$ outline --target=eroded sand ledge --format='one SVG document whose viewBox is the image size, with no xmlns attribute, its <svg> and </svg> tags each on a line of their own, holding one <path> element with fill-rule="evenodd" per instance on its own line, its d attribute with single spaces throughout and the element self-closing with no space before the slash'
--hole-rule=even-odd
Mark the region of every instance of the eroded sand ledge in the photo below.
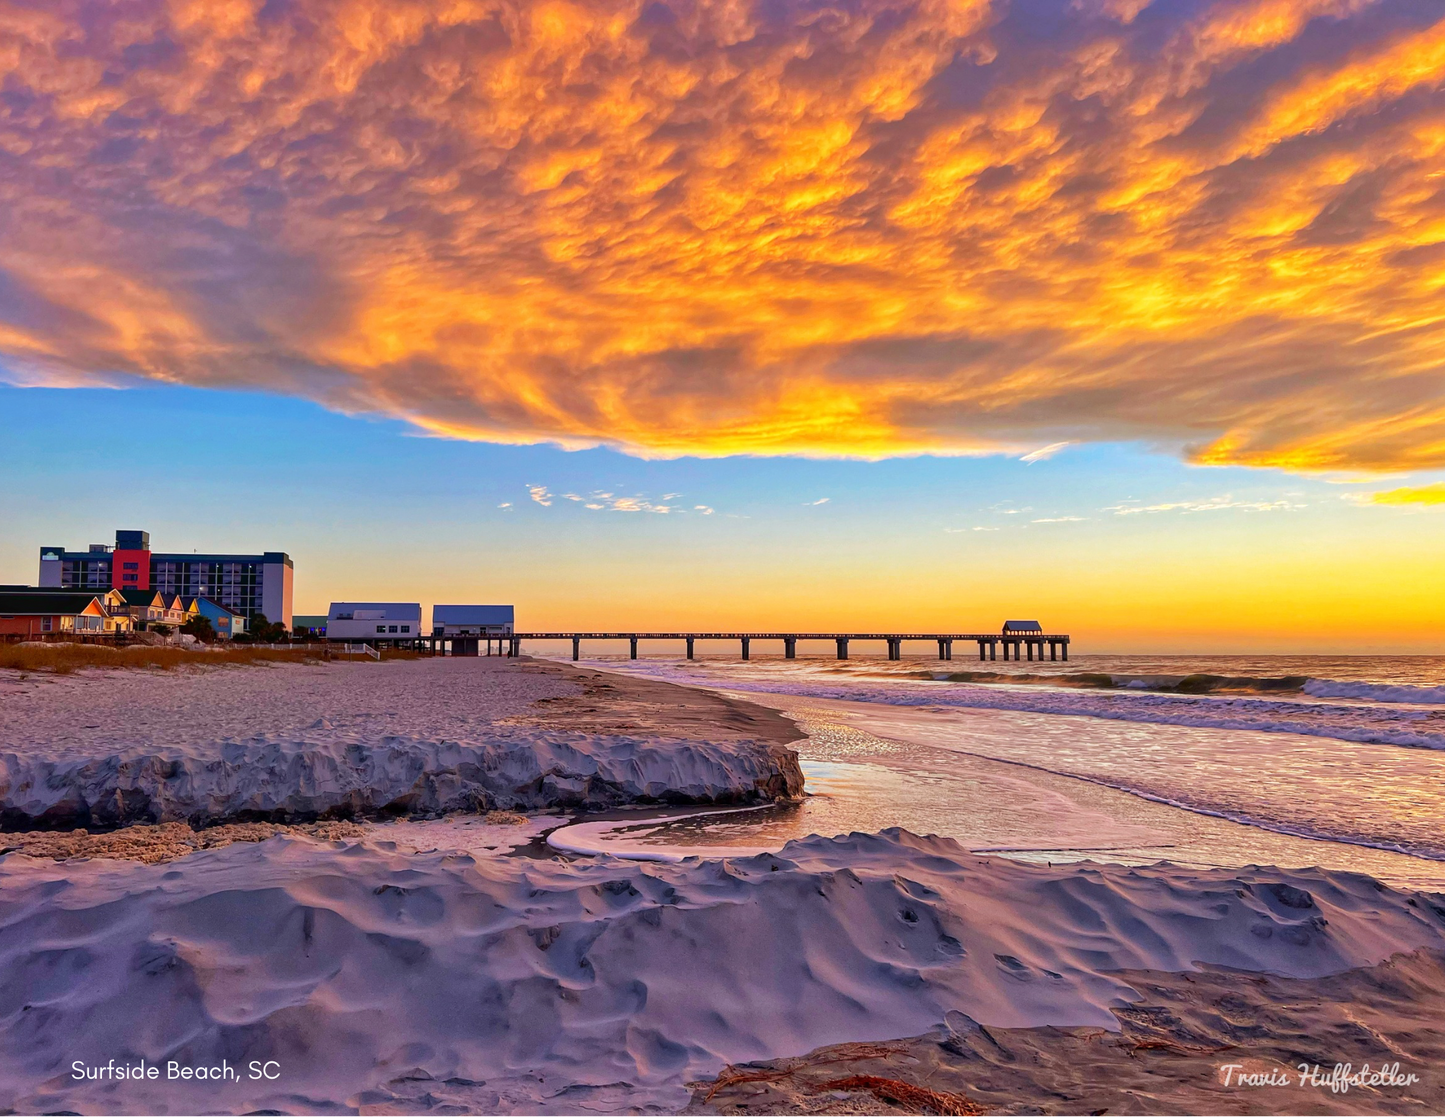
<svg viewBox="0 0 1445 1117">
<path fill-rule="evenodd" d="M 1435 898 L 1390 889 L 1360 875 L 1316 871 L 1077 868 L 1066 871 L 972 856 L 950 841 L 893 832 L 794 842 L 777 855 L 673 865 L 403 853 L 369 844 L 337 845 L 290 837 L 202 852 L 163 866 L 110 861 L 58 863 L 13 855 L 0 860 L 0 1107 L 26 1111 L 421 1111 L 447 1105 L 473 1112 L 680 1110 L 689 1103 L 688 1084 L 730 1064 L 802 1053 L 825 1044 L 920 1035 L 961 1013 L 986 1026 L 1120 1026 L 1114 1012 L 1140 997 L 1128 971 L 1188 972 L 1201 963 L 1310 979 L 1376 964 L 1398 952 L 1445 948 L 1445 910 Z M 209 1065 L 277 1059 L 285 1075 L 274 1083 L 72 1082 L 66 1075 L 73 1060 Z"/>
<path fill-rule="evenodd" d="M 435 815 L 451 811 L 613 806 L 641 802 L 743 802 L 799 795 L 803 777 L 788 742 L 800 736 L 792 723 L 774 712 L 687 688 L 578 671 L 547 663 L 482 658 L 296 667 L 214 669 L 202 672 L 110 672 L 6 683 L 7 718 L 0 732 L 0 824 L 9 829 L 187 822 L 198 826 L 230 821 L 290 822 L 396 814 Z"/>
</svg>

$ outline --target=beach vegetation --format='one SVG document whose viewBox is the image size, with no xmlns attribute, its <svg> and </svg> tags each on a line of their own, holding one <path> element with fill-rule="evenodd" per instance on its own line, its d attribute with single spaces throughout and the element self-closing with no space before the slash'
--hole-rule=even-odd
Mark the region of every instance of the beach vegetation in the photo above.
<svg viewBox="0 0 1445 1117">
<path fill-rule="evenodd" d="M 291 637 L 291 633 L 282 622 L 270 622 L 264 613 L 257 613 L 251 619 L 246 633 L 235 637 L 238 642 L 275 643 L 288 641 Z"/>
<path fill-rule="evenodd" d="M 268 648 L 231 644 L 188 648 L 169 646 L 134 645 L 118 648 L 111 645 L 56 642 L 39 643 L 24 642 L 0 645 L 0 669 L 57 674 L 66 674 L 85 669 L 138 669 L 171 670 L 179 667 L 196 666 L 202 667 L 318 663 L 327 657 L 325 647 L 316 645 L 298 645 L 293 648 Z M 416 651 L 387 649 L 382 661 L 420 658 Z M 367 663 L 375 662 L 364 656 L 345 656 L 336 661 Z"/>
<path fill-rule="evenodd" d="M 96 644 L 26 642 L 0 646 L 0 669 L 66 674 L 85 668 L 113 669 L 136 668 L 167 670 L 189 665 L 213 666 L 281 662 L 315 662 L 318 658 L 314 651 L 235 647 L 217 650 L 139 644 L 124 647 Z"/>
<path fill-rule="evenodd" d="M 180 630 L 183 634 L 192 636 L 201 642 L 207 644 L 213 644 L 216 639 L 216 633 L 210 619 L 203 615 L 198 614 L 189 618 Z"/>
</svg>

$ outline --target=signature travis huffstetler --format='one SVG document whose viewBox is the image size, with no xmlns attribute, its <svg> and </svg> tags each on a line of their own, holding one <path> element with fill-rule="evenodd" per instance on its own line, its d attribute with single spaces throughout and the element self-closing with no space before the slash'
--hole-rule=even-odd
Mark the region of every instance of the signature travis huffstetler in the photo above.
<svg viewBox="0 0 1445 1117">
<path fill-rule="evenodd" d="M 1256 1087 L 1287 1086 L 1326 1088 L 1337 1094 L 1347 1093 L 1351 1088 L 1370 1087 L 1400 1087 L 1414 1085 L 1421 1080 L 1413 1073 L 1400 1073 L 1400 1064 L 1396 1062 L 1373 1070 L 1367 1062 L 1357 1072 L 1350 1063 L 1337 1063 L 1330 1072 L 1326 1072 L 1317 1064 L 1299 1063 L 1295 1075 L 1276 1066 L 1257 1072 L 1246 1071 L 1243 1064 L 1224 1064 L 1219 1069 L 1223 1085 Z"/>
</svg>

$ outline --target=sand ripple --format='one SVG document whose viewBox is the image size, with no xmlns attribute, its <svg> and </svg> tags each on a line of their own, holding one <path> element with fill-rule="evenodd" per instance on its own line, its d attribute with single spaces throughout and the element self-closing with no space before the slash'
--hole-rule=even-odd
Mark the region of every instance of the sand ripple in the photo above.
<svg viewBox="0 0 1445 1117">
<path fill-rule="evenodd" d="M 1190 971 L 1198 962 L 1307 978 L 1374 964 L 1398 951 L 1445 948 L 1443 899 L 1395 890 L 1360 875 L 1311 870 L 1052 869 L 974 857 L 950 841 L 892 832 L 793 842 L 778 855 L 666 865 L 598 858 L 575 862 L 402 853 L 374 844 L 334 845 L 288 838 L 201 852 L 166 866 L 100 861 L 64 865 L 11 855 L 0 862 L 0 1107 L 28 1111 L 326 1111 L 362 1107 L 411 1111 L 450 1103 L 483 1113 L 683 1108 L 688 1083 L 734 1063 L 801 1053 L 821 1045 L 923 1034 L 955 1010 L 989 1026 L 1092 1025 L 1118 1030 L 1114 1009 L 1140 997 L 1125 970 Z M 74 1083 L 66 1077 L 72 1060 L 199 1064 L 278 1059 L 283 1077 L 270 1083 Z"/>
</svg>

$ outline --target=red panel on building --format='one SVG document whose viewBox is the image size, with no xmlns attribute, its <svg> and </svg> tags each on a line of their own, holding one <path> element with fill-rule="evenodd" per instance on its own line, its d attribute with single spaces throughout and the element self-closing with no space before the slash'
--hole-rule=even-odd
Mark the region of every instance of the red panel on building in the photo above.
<svg viewBox="0 0 1445 1117">
<path fill-rule="evenodd" d="M 125 550 L 117 549 L 112 552 L 112 587 L 118 589 L 150 589 L 150 568 L 151 552 L 147 550 Z"/>
</svg>

